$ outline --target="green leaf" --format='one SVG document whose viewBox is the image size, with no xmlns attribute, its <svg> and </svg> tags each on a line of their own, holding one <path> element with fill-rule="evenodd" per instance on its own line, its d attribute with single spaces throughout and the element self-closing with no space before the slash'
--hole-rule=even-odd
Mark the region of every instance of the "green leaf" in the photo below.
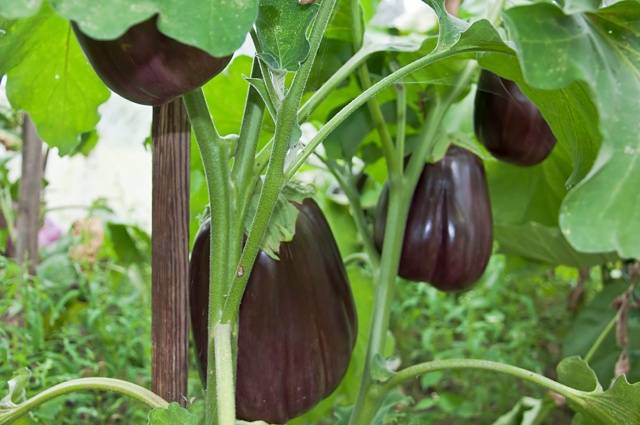
<svg viewBox="0 0 640 425">
<path fill-rule="evenodd" d="M 183 43 L 196 46 L 217 57 L 229 55 L 241 46 L 256 19 L 258 11 L 258 0 L 233 1 L 229 0 L 212 0 L 204 2 L 189 2 L 187 8 L 182 0 L 139 0 L 133 6 L 129 0 L 116 0 L 101 2 L 90 0 L 49 0 L 57 12 L 66 18 L 77 22 L 83 32 L 96 39 L 112 39 L 121 35 L 131 26 L 158 14 L 158 27 L 161 32 Z"/>
<path fill-rule="evenodd" d="M 178 424 L 183 425 L 197 425 L 197 417 L 186 409 L 176 403 L 172 403 L 166 408 L 157 408 L 152 410 L 149 414 L 147 425 L 174 425 Z"/>
<path fill-rule="evenodd" d="M 302 5 L 295 1 L 261 0 L 256 25 L 256 31 L 260 47 L 259 55 L 271 69 L 278 70 L 296 71 L 308 55 L 309 44 L 305 34 L 318 9 L 318 4 Z"/>
<path fill-rule="evenodd" d="M 379 383 L 383 383 L 389 380 L 395 373 L 389 368 L 387 361 L 383 355 L 377 354 L 374 358 L 371 372 L 371 376 L 373 380 Z"/>
<path fill-rule="evenodd" d="M 537 261 L 543 262 L 553 265 L 563 265 L 580 268 L 603 264 L 616 258 L 614 255 L 579 253 L 566 240 L 557 226 L 547 226 L 534 222 L 527 222 L 522 224 L 494 224 L 495 239 L 499 241 L 501 251 Z"/>
<path fill-rule="evenodd" d="M 0 74 L 7 73 L 7 95 L 13 108 L 27 111 L 34 123 L 40 136 L 49 146 L 57 147 L 62 155 L 71 153 L 81 140 L 83 134 L 94 129 L 99 119 L 98 106 L 106 101 L 110 93 L 93 71 L 72 34 L 69 23 L 52 12 L 50 8 L 44 6 L 37 15 L 5 25 L 7 33 L 0 38 L 0 57 L 9 59 L 0 64 Z"/>
<path fill-rule="evenodd" d="M 439 34 L 438 43 L 435 49 L 437 51 L 443 51 L 451 48 L 460 40 L 461 34 L 465 32 L 469 27 L 468 23 L 449 14 L 446 9 L 444 0 L 424 0 L 437 14 L 440 27 Z"/>
<path fill-rule="evenodd" d="M 494 422 L 493 425 L 537 425 L 542 418 L 540 413 L 544 413 L 542 400 L 529 397 L 524 397 L 516 403 L 512 410 L 503 415 Z"/>
<path fill-rule="evenodd" d="M 640 424 L 640 383 L 630 384 L 624 376 L 620 376 L 614 382 L 610 388 L 604 392 L 594 392 L 585 397 L 586 401 L 585 405 L 579 409 L 585 418 L 585 424 L 596 425 L 601 423 L 614 425 L 625 424 Z"/>
<path fill-rule="evenodd" d="M 616 309 L 613 304 L 614 300 L 628 289 L 628 283 L 621 280 L 607 283 L 599 293 L 586 305 L 580 309 L 563 339 L 562 344 L 562 351 L 565 356 L 580 355 L 586 355 L 596 340 L 616 314 Z M 617 345 L 615 332 L 611 331 L 601 344 L 599 349 L 595 352 L 589 362 L 590 367 L 594 369 L 600 382 L 611 382 L 614 377 L 615 365 L 622 351 Z M 629 344 L 628 351 L 630 359 L 632 365 L 640 363 L 640 311 L 632 308 L 629 312 L 627 327 L 629 335 Z M 640 380 L 640 369 L 633 367 L 628 376 L 630 380 Z"/>
<path fill-rule="evenodd" d="M 560 217 L 560 226 L 565 236 L 576 249 L 587 252 L 617 251 L 622 257 L 640 257 L 640 192 L 636 191 L 640 184 L 640 140 L 637 136 L 640 132 L 640 104 L 636 101 L 640 96 L 640 32 L 637 25 L 640 20 L 640 4 L 635 1 L 623 1 L 593 13 L 565 15 L 559 7 L 545 3 L 511 8 L 504 13 L 505 21 L 514 39 L 525 79 L 530 85 L 543 89 L 555 89 L 565 87 L 577 80 L 585 81 L 591 92 L 599 115 L 602 144 L 593 167 L 586 177 L 568 193 L 563 202 Z"/>
<path fill-rule="evenodd" d="M 585 12 L 589 12 L 597 10 L 600 5 L 601 0 L 565 0 L 563 10 L 568 14 Z"/>
<path fill-rule="evenodd" d="M 26 399 L 26 391 L 31 375 L 30 369 L 22 368 L 17 371 L 12 378 L 7 382 L 8 392 L 0 401 L 0 412 L 4 409 L 12 409 L 18 404 Z"/>
<path fill-rule="evenodd" d="M 598 391 L 602 390 L 595 373 L 583 359 L 577 356 L 574 356 L 563 359 L 557 366 L 558 381 L 572 388 L 587 392 Z"/>
<path fill-rule="evenodd" d="M 42 0 L 0 0 L 0 16 L 10 19 L 16 19 L 31 16 L 38 11 L 42 4 Z"/>
<path fill-rule="evenodd" d="M 304 185 L 295 181 L 290 181 L 279 194 L 263 243 L 262 250 L 273 259 L 279 259 L 278 254 L 281 242 L 291 241 L 295 234 L 296 223 L 299 211 L 297 207 L 291 202 L 300 203 L 313 194 L 314 190 L 309 186 Z M 247 211 L 245 223 L 245 230 L 248 234 L 250 230 L 259 199 L 262 185 L 257 186 Z"/>
<path fill-rule="evenodd" d="M 574 422 L 583 425 L 605 425 L 636 424 L 640 423 L 640 383 L 629 384 L 625 376 L 621 376 L 616 379 L 608 390 L 604 392 L 595 374 L 585 361 L 578 357 L 570 357 L 565 359 L 559 364 L 557 369 L 559 381 L 577 390 L 571 397 L 570 406 L 579 414 Z"/>
</svg>

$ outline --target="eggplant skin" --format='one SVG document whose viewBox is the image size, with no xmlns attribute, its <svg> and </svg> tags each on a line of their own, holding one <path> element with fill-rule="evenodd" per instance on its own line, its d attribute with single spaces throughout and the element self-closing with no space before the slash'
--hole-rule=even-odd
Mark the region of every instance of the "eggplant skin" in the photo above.
<svg viewBox="0 0 640 425">
<path fill-rule="evenodd" d="M 490 200 L 483 164 L 475 154 L 452 145 L 443 159 L 433 164 L 426 164 L 420 177 L 413 195 L 407 219 L 398 274 L 407 280 L 427 282 L 443 291 L 454 292 L 468 289 L 482 276 L 492 252 L 493 230 Z M 379 201 L 374 232 L 376 247 L 382 249 L 388 205 L 388 187 L 385 187 Z"/>
<path fill-rule="evenodd" d="M 548 157 L 557 142 L 550 128 L 535 105 L 525 96 L 514 82 L 500 77 L 484 69 L 480 75 L 475 99 L 474 114 L 474 124 L 476 136 L 495 157 L 501 160 L 518 165 L 527 166 L 538 164 Z"/>
<path fill-rule="evenodd" d="M 278 262 L 261 251 L 253 267 L 240 308 L 237 367 L 236 400 L 238 418 L 247 421 L 263 421 L 280 424 L 302 414 L 333 392 L 346 372 L 356 340 L 357 322 L 355 306 L 347 276 L 337 245 L 322 211 L 313 200 L 307 199 L 301 204 L 295 204 L 299 210 L 293 241 L 281 243 Z M 201 377 L 204 383 L 207 360 L 207 312 L 209 280 L 209 251 L 210 226 L 207 221 L 201 228 L 195 241 L 190 264 L 190 298 L 191 320 Z"/>
<path fill-rule="evenodd" d="M 109 40 L 98 40 L 90 37 L 83 33 L 74 21 L 72 26 L 81 47 L 98 75 L 110 89 L 128 100 L 141 104 L 158 106 L 199 87 L 222 71 L 232 56 L 217 58 L 195 47 L 184 44 L 162 34 L 156 27 L 157 16 L 130 27 L 121 37 Z"/>
</svg>

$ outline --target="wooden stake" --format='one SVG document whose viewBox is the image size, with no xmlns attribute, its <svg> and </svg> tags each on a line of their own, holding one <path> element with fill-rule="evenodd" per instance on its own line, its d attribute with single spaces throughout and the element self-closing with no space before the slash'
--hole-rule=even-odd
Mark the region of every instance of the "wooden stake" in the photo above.
<svg viewBox="0 0 640 425">
<path fill-rule="evenodd" d="M 187 399 L 188 352 L 188 294 L 189 188 L 190 128 L 186 112 L 180 99 L 154 109 L 153 118 L 152 257 L 152 328 L 153 350 L 152 373 L 153 391 L 168 401 L 175 401 L 185 406 Z"/>
<path fill-rule="evenodd" d="M 38 137 L 35 127 L 29 118 L 25 113 L 23 123 L 23 141 L 20 189 L 18 203 L 18 211 L 16 221 L 16 253 L 19 263 L 27 265 L 30 274 L 35 274 L 38 261 L 38 233 L 40 226 L 40 214 L 41 192 L 43 173 L 43 141 Z"/>
</svg>

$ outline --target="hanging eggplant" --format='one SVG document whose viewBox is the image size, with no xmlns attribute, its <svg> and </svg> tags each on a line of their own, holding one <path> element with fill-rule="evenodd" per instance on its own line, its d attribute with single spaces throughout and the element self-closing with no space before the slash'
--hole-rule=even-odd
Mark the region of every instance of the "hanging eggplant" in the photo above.
<svg viewBox="0 0 640 425">
<path fill-rule="evenodd" d="M 551 152 L 557 142 L 550 128 L 535 105 L 525 96 L 514 82 L 502 78 L 484 69 L 481 73 L 475 98 L 474 121 L 475 132 L 477 137 L 495 157 L 503 161 L 525 166 L 535 165 L 543 161 Z"/>
<path fill-rule="evenodd" d="M 357 326 L 355 307 L 346 272 L 335 240 L 321 210 L 313 200 L 307 199 L 301 204 L 295 204 L 299 211 L 294 238 L 280 245 L 278 262 L 260 251 L 251 273 L 240 308 L 236 393 L 238 418 L 248 421 L 264 421 L 281 424 L 305 412 L 333 392 L 346 372 L 356 340 Z M 207 309 L 209 289 L 209 264 L 210 226 L 207 221 L 198 233 L 190 261 L 190 297 L 191 319 L 201 376 L 204 380 L 207 363 Z"/>
<path fill-rule="evenodd" d="M 492 220 L 490 202 L 483 164 L 473 153 L 452 145 L 443 159 L 433 164 L 425 165 L 413 195 L 406 224 L 398 275 L 408 280 L 427 282 L 444 291 L 459 291 L 467 289 L 480 278 L 486 267 L 492 251 Z M 374 236 L 378 249 L 382 249 L 388 205 L 388 188 L 385 188 L 378 204 Z"/>
<path fill-rule="evenodd" d="M 96 72 L 109 88 L 121 96 L 134 102 L 147 105 L 160 105 L 199 87 L 223 70 L 230 60 L 231 56 L 217 58 L 193 46 L 184 44 L 161 33 L 156 26 L 157 16 L 133 26 L 118 38 L 109 40 L 97 40 L 83 33 L 76 23 L 71 24 L 83 50 Z"/>
</svg>

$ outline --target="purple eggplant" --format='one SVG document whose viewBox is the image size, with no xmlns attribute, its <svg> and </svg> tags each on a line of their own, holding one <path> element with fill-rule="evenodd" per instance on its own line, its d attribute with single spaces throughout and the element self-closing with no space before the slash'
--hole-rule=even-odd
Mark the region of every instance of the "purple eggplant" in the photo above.
<svg viewBox="0 0 640 425">
<path fill-rule="evenodd" d="M 240 309 L 237 367 L 236 397 L 238 418 L 247 421 L 264 421 L 281 424 L 307 411 L 335 390 L 346 372 L 356 340 L 357 324 L 355 307 L 347 276 L 337 245 L 322 211 L 313 200 L 307 199 L 301 204 L 295 204 L 299 210 L 294 239 L 280 244 L 279 261 L 274 260 L 264 252 L 260 252 L 253 267 Z M 191 320 L 200 371 L 203 383 L 207 364 L 207 310 L 209 287 L 209 264 L 210 226 L 208 222 L 201 227 L 195 242 L 190 263 L 190 296 Z"/>
<path fill-rule="evenodd" d="M 475 98 L 474 121 L 475 132 L 477 137 L 495 157 L 506 162 L 526 166 L 534 165 L 543 161 L 551 152 L 557 142 L 550 128 L 535 105 L 525 96 L 514 82 L 500 77 L 484 69 L 481 73 Z"/>
<path fill-rule="evenodd" d="M 467 289 L 482 276 L 492 252 L 492 217 L 488 189 L 482 161 L 475 154 L 452 145 L 444 158 L 433 164 L 425 165 L 413 195 L 407 219 L 398 275 L 408 280 L 426 282 L 444 291 L 459 291 Z M 374 237 L 378 250 L 382 248 L 388 204 L 388 188 L 385 188 L 379 201 L 374 232 Z"/>
<path fill-rule="evenodd" d="M 77 38 L 84 52 L 97 73 L 107 86 L 121 96 L 136 103 L 148 105 L 160 105 L 199 87 L 222 71 L 230 60 L 231 56 L 217 58 L 196 47 L 184 44 L 169 37 L 160 32 L 155 24 L 158 18 L 154 17 L 133 26 L 118 38 L 109 40 L 98 40 L 90 37 L 82 32 L 76 23 L 71 23 Z"/>
</svg>

